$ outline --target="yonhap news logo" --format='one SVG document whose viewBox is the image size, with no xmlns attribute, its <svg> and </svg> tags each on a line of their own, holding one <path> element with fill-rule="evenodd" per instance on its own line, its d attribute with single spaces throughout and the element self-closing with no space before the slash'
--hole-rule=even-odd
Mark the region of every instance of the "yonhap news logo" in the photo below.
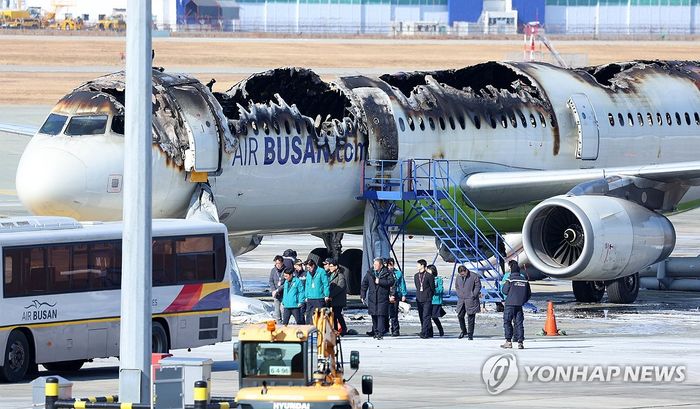
<svg viewBox="0 0 700 409">
<path fill-rule="evenodd" d="M 519 366 L 515 354 L 510 353 L 493 356 L 486 360 L 482 367 L 482 378 L 489 394 L 497 395 L 513 388 L 520 377 L 520 367 L 526 375 L 520 380 L 530 383 L 548 383 L 555 382 L 560 383 L 587 382 L 608 383 L 614 382 L 633 383 L 681 383 L 685 381 L 687 376 L 687 369 L 685 365 L 523 365 Z"/>
<path fill-rule="evenodd" d="M 487 390 L 491 395 L 496 395 L 512 388 L 518 380 L 519 372 L 515 355 L 511 354 L 495 355 L 488 359 L 484 364 L 482 368 L 482 378 L 486 385 Z"/>
</svg>

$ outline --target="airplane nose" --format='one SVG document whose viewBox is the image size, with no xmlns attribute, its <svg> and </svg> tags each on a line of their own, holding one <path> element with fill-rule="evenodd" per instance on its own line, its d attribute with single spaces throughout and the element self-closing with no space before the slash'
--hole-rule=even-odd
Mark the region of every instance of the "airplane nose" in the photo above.
<svg viewBox="0 0 700 409">
<path fill-rule="evenodd" d="M 58 215 L 79 218 L 79 210 L 85 204 L 87 196 L 86 187 L 86 166 L 78 157 L 61 149 L 28 147 L 23 154 L 18 165 L 16 177 L 16 188 L 19 199 L 27 210 L 36 215 Z"/>
</svg>

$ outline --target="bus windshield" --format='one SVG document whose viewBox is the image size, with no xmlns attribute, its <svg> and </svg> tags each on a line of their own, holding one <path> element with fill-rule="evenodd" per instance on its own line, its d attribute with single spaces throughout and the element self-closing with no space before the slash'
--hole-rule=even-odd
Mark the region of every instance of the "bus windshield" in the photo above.
<svg viewBox="0 0 700 409">
<path fill-rule="evenodd" d="M 304 379 L 304 358 L 301 343 L 281 343 L 259 342 L 245 342 L 242 349 L 243 365 L 243 371 L 242 376 L 245 378 L 268 378 L 272 377 L 290 379 Z"/>
</svg>

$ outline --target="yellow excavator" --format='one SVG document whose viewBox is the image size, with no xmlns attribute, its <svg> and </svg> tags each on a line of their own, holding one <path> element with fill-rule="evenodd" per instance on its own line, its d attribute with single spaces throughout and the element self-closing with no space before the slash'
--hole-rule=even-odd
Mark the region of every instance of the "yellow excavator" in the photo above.
<svg viewBox="0 0 700 409">
<path fill-rule="evenodd" d="M 368 396 L 368 401 L 363 403 L 359 392 L 344 379 L 343 357 L 339 333 L 333 326 L 333 314 L 329 308 L 316 309 L 313 319 L 314 325 L 296 325 L 278 326 L 275 321 L 259 324 L 248 325 L 240 330 L 238 342 L 234 348 L 234 357 L 239 365 L 239 391 L 236 397 L 238 407 L 244 409 L 279 408 L 310 409 L 372 409 L 373 405 L 369 401 L 373 386 L 373 378 L 368 375 L 362 376 L 362 394 Z M 359 366 L 359 351 L 352 351 L 350 355 L 350 367 L 357 373 Z"/>
</svg>

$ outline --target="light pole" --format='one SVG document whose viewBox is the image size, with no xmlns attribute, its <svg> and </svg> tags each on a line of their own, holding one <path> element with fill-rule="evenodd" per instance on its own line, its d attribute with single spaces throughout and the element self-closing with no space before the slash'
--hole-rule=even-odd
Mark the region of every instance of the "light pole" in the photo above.
<svg viewBox="0 0 700 409">
<path fill-rule="evenodd" d="M 151 257 L 151 146 L 152 140 L 151 125 L 152 71 L 151 24 L 152 20 L 151 0 L 127 0 L 126 72 L 124 166 L 123 225 L 121 306 L 119 398 L 124 403 L 150 403 L 151 303 Z"/>
</svg>

